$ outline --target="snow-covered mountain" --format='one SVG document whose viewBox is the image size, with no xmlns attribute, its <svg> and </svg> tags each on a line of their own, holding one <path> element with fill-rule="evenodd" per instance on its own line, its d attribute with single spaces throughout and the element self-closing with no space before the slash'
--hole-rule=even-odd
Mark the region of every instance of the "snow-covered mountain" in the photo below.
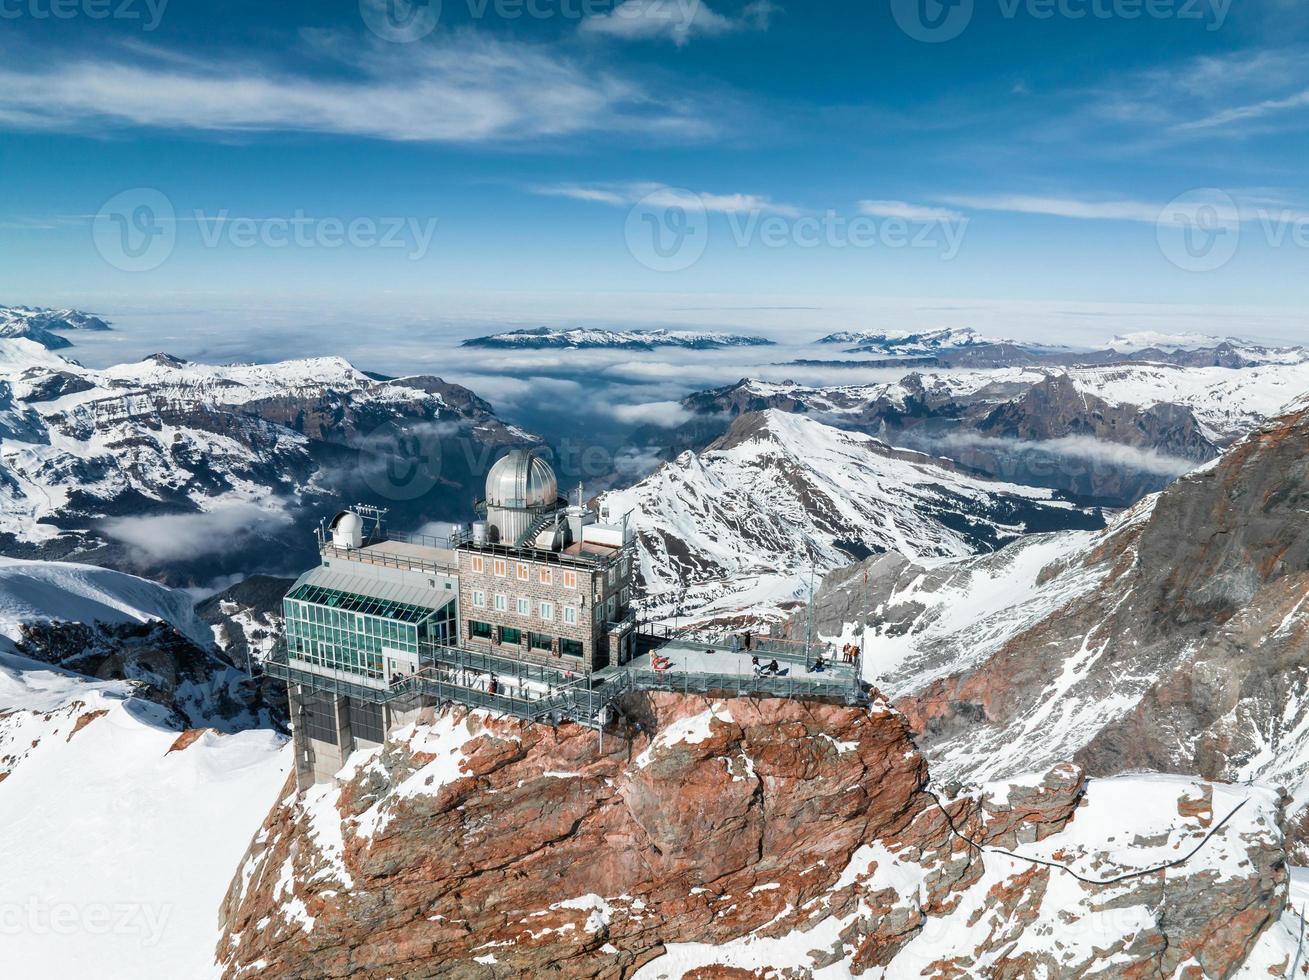
<svg viewBox="0 0 1309 980">
<path fill-rule="evenodd" d="M 1126 507 L 1193 467 L 1214 458 L 1221 449 L 1275 415 L 1309 388 L 1309 361 L 1232 368 L 1151 363 L 1102 365 L 1069 368 L 1035 367 L 910 373 L 890 383 L 821 387 L 750 380 L 689 395 L 681 404 L 692 418 L 674 430 L 637 432 L 633 441 L 663 445 L 666 459 L 686 449 L 702 449 L 743 413 L 773 409 L 809 416 L 837 427 L 876 435 L 885 441 L 954 459 L 981 473 L 1021 483 L 1045 486 Z"/>
<path fill-rule="evenodd" d="M 25 338 L 40 344 L 48 349 L 60 349 L 72 346 L 71 342 L 58 334 L 68 331 L 86 330 L 105 331 L 110 329 L 109 324 L 100 318 L 81 311 L 70 309 L 50 309 L 21 306 L 6 307 L 0 305 L 0 339 L 12 339 Z"/>
<path fill-rule="evenodd" d="M 4 869 L 4 972 L 8 977 L 216 977 L 213 956 L 218 931 L 214 913 L 247 844 L 285 784 L 292 761 L 286 739 L 268 727 L 268 718 L 235 709 L 253 682 L 191 642 L 204 643 L 208 630 L 193 616 L 189 594 L 103 568 L 59 562 L 32 562 L 0 558 L 0 824 L 0 864 Z"/>
<path fill-rule="evenodd" d="M 1147 360 L 1163 355 L 1174 361 L 1186 361 L 1188 355 L 1203 355 L 1222 352 L 1239 357 L 1248 364 L 1286 364 L 1301 363 L 1309 359 L 1309 350 L 1301 346 L 1275 347 L 1236 337 L 1221 337 L 1192 333 L 1164 333 L 1152 331 L 1144 331 L 1117 335 L 1106 344 L 1108 350 Z"/>
<path fill-rule="evenodd" d="M 0 551 L 22 557 L 78 557 L 184 582 L 205 582 L 224 574 L 297 567 L 312 559 L 312 544 L 299 517 L 307 507 L 320 512 L 342 502 L 366 499 L 391 506 L 393 527 L 417 526 L 429 519 L 461 518 L 497 448 L 537 440 L 499 420 L 489 405 L 464 388 L 430 377 L 378 380 L 338 358 L 319 358 L 262 365 L 220 366 L 193 364 L 165 355 L 102 370 L 87 369 L 25 340 L 0 341 Z"/>
<path fill-rule="evenodd" d="M 14 644 L 22 641 L 24 625 L 54 621 L 89 624 L 144 624 L 154 621 L 166 622 L 197 643 L 206 646 L 210 641 L 206 627 L 194 614 L 189 594 L 138 577 L 99 567 L 72 563 L 18 560 L 0 557 L 0 652 L 14 653 Z"/>
<path fill-rule="evenodd" d="M 911 358 L 930 357 L 967 348 L 1005 346 L 1039 348 L 1035 345 L 1025 345 L 1015 340 L 985 336 L 971 328 L 945 328 L 925 332 L 892 331 L 888 332 L 878 331 L 836 332 L 820 338 L 817 343 L 827 345 L 843 345 L 850 353 L 874 353 L 896 358 Z"/>
<path fill-rule="evenodd" d="M 465 340 L 461 346 L 500 349 L 604 349 L 648 351 L 663 347 L 670 347 L 703 350 L 733 347 L 768 346 L 775 342 L 760 337 L 711 331 L 656 329 L 646 330 L 613 330 L 582 328 L 558 329 L 540 327 L 506 332 Z"/>
<path fill-rule="evenodd" d="M 698 620 L 721 620 L 739 616 L 773 618 L 805 595 L 812 567 L 820 575 L 871 553 L 894 550 L 925 559 L 942 559 L 990 550 L 1024 533 L 1059 528 L 1100 526 L 1099 514 L 1079 509 L 1051 492 L 968 476 L 941 459 L 892 448 L 869 435 L 839 430 L 796 414 L 773 410 L 741 416 L 724 437 L 699 453 L 686 452 L 629 489 L 605 493 L 599 500 L 614 520 L 630 512 L 640 546 L 640 571 L 647 613 L 669 618 L 679 606 L 692 608 Z"/>
<path fill-rule="evenodd" d="M 883 556 L 829 575 L 813 614 L 826 634 L 864 641 L 869 679 L 893 696 L 909 716 L 938 773 L 1000 778 L 1048 760 L 1075 758 L 1097 774 L 1149 769 L 1287 786 L 1301 815 L 1309 808 L 1309 533 L 1303 516 L 1309 496 L 1309 409 L 1301 408 L 1249 435 L 1212 464 L 1185 476 L 1102 532 L 1031 537 L 991 555 L 929 567 L 899 556 Z M 1304 822 L 1297 837 L 1309 844 Z"/>
</svg>

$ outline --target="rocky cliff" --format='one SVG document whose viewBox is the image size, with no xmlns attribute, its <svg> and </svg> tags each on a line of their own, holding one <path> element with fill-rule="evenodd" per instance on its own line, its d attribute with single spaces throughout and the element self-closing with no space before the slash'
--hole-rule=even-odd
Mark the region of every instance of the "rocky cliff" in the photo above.
<svg viewBox="0 0 1309 980">
<path fill-rule="evenodd" d="M 1229 450 L 1219 461 L 1181 479 L 1101 534 L 1054 535 L 1028 539 L 993 556 L 927 569 L 893 555 L 870 561 L 830 578 L 814 612 L 821 632 L 864 640 L 869 672 L 896 696 L 938 772 L 1003 777 L 1031 766 L 1074 757 L 1096 775 L 1145 768 L 1215 778 L 1264 781 L 1289 787 L 1302 811 L 1309 763 L 1309 583 L 1309 411 L 1303 409 L 1267 425 Z"/>
<path fill-rule="evenodd" d="M 1005 786 L 957 787 L 942 801 L 927 790 L 927 770 L 900 715 L 879 700 L 871 709 L 790 701 L 638 695 L 626 702 L 627 737 L 607 736 L 602 751 L 595 732 L 567 725 L 555 730 L 450 710 L 402 731 L 383 748 L 356 754 L 334 784 L 284 795 L 255 838 L 224 903 L 218 956 L 227 977 L 805 977 L 825 968 L 871 976 L 1174 976 L 1231 976 L 1240 966 L 1288 970 L 1291 958 L 1279 797 L 1275 793 L 1148 777 L 1088 783 L 1080 769 L 1069 765 Z"/>
</svg>

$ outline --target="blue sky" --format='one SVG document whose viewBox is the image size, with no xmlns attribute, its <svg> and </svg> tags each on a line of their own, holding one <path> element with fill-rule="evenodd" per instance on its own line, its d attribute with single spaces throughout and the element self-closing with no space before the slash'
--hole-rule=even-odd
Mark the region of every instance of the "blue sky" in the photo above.
<svg viewBox="0 0 1309 980">
<path fill-rule="evenodd" d="M 1297 334 L 1308 281 L 1309 17 L 1295 0 L 995 0 L 770 3 L 718 0 L 455 0 L 407 10 L 407 0 L 298 3 L 71 0 L 0 0 L 0 301 L 127 311 L 192 311 L 216 328 L 248 324 L 266 310 L 325 324 L 323 347 L 362 316 L 379 332 L 406 322 L 751 322 L 750 308 L 767 329 L 965 324 L 983 307 L 990 327 L 1014 310 L 1015 333 L 1084 329 L 1059 314 L 1093 309 L 1125 329 L 1139 325 L 1142 310 L 1176 311 L 1176 321 L 1224 332 Z M 130 235 L 146 192 L 153 233 L 168 225 L 166 253 L 146 254 L 142 272 L 112 252 L 114 235 Z M 1212 220 L 1231 254 L 1180 251 L 1187 222 Z M 664 262 L 640 236 L 686 233 L 693 248 Z M 388 26 L 412 14 L 421 38 L 387 39 Z M 937 14 L 956 38 L 919 40 Z M 1179 217 L 1159 222 L 1181 195 Z M 361 229 L 342 245 L 340 227 Z"/>
</svg>

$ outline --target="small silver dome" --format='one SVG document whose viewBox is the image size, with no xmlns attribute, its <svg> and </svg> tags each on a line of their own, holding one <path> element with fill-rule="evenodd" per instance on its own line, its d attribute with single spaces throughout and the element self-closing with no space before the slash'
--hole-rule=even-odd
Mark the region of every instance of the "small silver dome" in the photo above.
<svg viewBox="0 0 1309 980">
<path fill-rule="evenodd" d="M 523 509 L 554 505 L 558 498 L 558 488 L 556 476 L 550 464 L 539 455 L 540 450 L 515 449 L 493 465 L 486 480 L 486 503 L 488 507 L 510 509 Z"/>
</svg>

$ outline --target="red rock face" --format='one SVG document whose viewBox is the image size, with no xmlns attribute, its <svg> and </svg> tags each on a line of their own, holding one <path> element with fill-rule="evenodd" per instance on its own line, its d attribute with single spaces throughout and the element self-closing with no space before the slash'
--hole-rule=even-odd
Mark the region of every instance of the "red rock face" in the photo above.
<svg viewBox="0 0 1309 980">
<path fill-rule="evenodd" d="M 497 975 L 527 975 L 552 969 L 571 977 L 621 976 L 660 953 L 667 942 L 720 942 L 763 926 L 830 890 L 858 847 L 876 840 L 898 840 L 931 802 L 922 792 L 927 770 L 899 716 L 890 711 L 769 699 L 716 701 L 653 693 L 630 705 L 649 732 L 677 732 L 689 720 L 694 733 L 687 741 L 639 734 L 629 743 L 610 736 L 601 755 L 596 732 L 574 726 L 551 728 L 467 716 L 460 775 L 433 792 L 390 798 L 386 826 L 370 839 L 350 833 L 353 821 L 434 757 L 391 745 L 372 768 L 344 786 L 339 798 L 350 890 L 318 846 L 310 816 L 289 800 L 274 810 L 253 850 L 253 877 L 235 881 L 224 914 L 229 939 L 219 948 L 231 978 L 262 959 L 262 975 L 313 977 L 479 975 L 478 955 L 494 954 Z M 287 862 L 314 928 L 309 932 L 268 913 L 288 897 L 277 886 Z M 602 912 L 585 896 L 606 896 Z"/>
<path fill-rule="evenodd" d="M 1202 866 L 1169 872 L 1167 920 L 1137 923 L 1063 951 L 1014 944 L 1028 932 L 1045 937 L 1098 929 L 1105 909 L 1159 907 L 1163 880 L 1154 874 L 1107 887 L 1078 884 L 1058 868 L 998 852 L 1037 849 L 1050 863 L 1075 865 L 1099 879 L 1124 860 L 1120 845 L 1095 840 L 1098 827 L 1113 825 L 1114 800 L 1083 826 L 1088 784 L 1081 768 L 1066 764 L 998 791 L 958 792 L 938 803 L 902 716 L 879 701 L 871 709 L 773 699 L 712 700 L 669 694 L 633 696 L 624 707 L 641 724 L 627 740 L 568 725 L 555 729 L 459 712 L 441 713 L 344 771 L 338 784 L 287 796 L 270 814 L 226 898 L 218 956 L 227 977 L 631 977 L 649 963 L 651 975 L 702 977 L 800 976 L 840 962 L 856 974 L 890 966 L 937 977 L 1083 975 L 1129 961 L 1139 977 L 1166 977 L 1188 956 L 1225 977 L 1283 910 L 1285 887 L 1276 797 L 1253 806 L 1210 847 L 1222 875 Z M 1141 845 L 1173 857 L 1206 831 L 1215 811 L 1213 788 L 1166 784 L 1147 808 L 1164 816 Z M 693 959 L 678 961 L 671 944 L 689 944 Z"/>
</svg>

